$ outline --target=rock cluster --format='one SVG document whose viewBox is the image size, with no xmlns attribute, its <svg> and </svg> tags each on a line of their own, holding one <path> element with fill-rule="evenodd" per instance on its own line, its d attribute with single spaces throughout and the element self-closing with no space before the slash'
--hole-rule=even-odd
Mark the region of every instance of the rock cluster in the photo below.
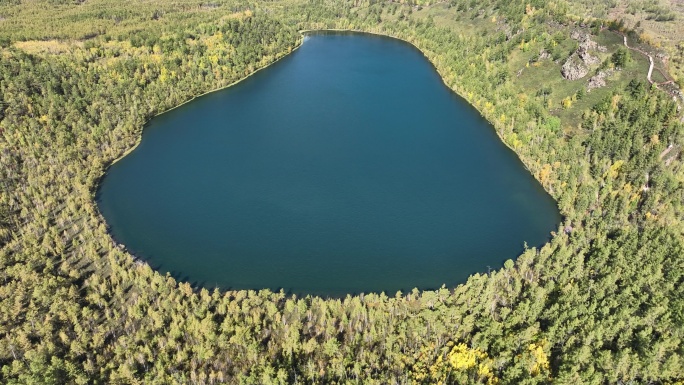
<svg viewBox="0 0 684 385">
<path fill-rule="evenodd" d="M 576 53 L 571 55 L 561 68 L 561 73 L 563 77 L 568 80 L 576 80 L 580 79 L 584 77 L 588 74 L 589 70 L 587 67 L 579 57 L 580 56 Z"/>
<path fill-rule="evenodd" d="M 606 47 L 598 45 L 598 43 L 594 42 L 589 34 L 579 30 L 576 30 L 571 33 L 571 38 L 579 42 L 580 43 L 580 47 L 584 47 L 584 49 L 591 50 L 597 50 L 601 52 L 606 52 Z"/>
<path fill-rule="evenodd" d="M 587 87 L 587 91 L 589 92 L 593 89 L 600 88 L 606 86 L 606 78 L 612 74 L 612 70 L 608 70 L 604 71 L 600 71 L 589 79 Z"/>
<path fill-rule="evenodd" d="M 577 80 L 586 76 L 589 71 L 589 67 L 600 63 L 599 58 L 590 54 L 590 51 L 606 52 L 606 47 L 601 46 L 590 38 L 590 35 L 581 31 L 576 30 L 571 33 L 571 38 L 580 42 L 578 49 L 573 53 L 563 65 L 561 69 L 561 73 L 564 78 L 568 80 Z M 600 84 L 600 79 L 596 79 L 599 83 L 596 84 Z"/>
<path fill-rule="evenodd" d="M 588 37 L 587 34 L 579 30 L 575 30 L 571 32 L 571 39 L 579 41 L 581 41 L 587 38 Z"/>
<path fill-rule="evenodd" d="M 584 49 L 581 46 L 577 51 L 577 53 L 579 57 L 583 62 L 585 64 L 589 66 L 597 64 L 601 61 L 596 57 L 589 54 L 588 50 Z"/>
<path fill-rule="evenodd" d="M 539 53 L 538 61 L 539 59 L 539 61 L 552 58 L 551 57 L 551 54 L 547 51 L 545 49 L 541 49 Z"/>
</svg>

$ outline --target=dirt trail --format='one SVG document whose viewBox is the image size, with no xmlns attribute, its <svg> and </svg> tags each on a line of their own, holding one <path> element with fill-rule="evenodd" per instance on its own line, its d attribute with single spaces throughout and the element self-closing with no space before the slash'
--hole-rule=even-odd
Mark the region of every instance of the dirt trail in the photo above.
<svg viewBox="0 0 684 385">
<path fill-rule="evenodd" d="M 653 85 L 660 90 L 665 92 L 674 98 L 678 105 L 680 110 L 682 109 L 682 105 L 679 100 L 680 98 L 676 91 L 674 93 L 666 88 L 660 87 L 665 85 L 676 84 L 670 78 L 663 70 L 659 68 L 655 68 L 654 64 L 654 60 L 652 56 L 646 52 L 638 48 L 630 47 L 628 43 L 627 36 L 623 33 L 619 31 L 615 31 L 611 30 L 606 27 L 602 27 L 601 30 L 608 30 L 614 33 L 618 34 L 623 37 L 623 43 L 625 47 L 631 50 L 639 53 L 645 56 L 649 59 L 649 69 L 647 73 L 647 79 L 649 83 Z M 652 79 L 652 75 L 654 68 L 667 80 L 661 83 L 654 82 Z M 684 116 L 682 116 L 681 120 L 684 124 Z"/>
<path fill-rule="evenodd" d="M 654 82 L 651 77 L 652 77 L 652 73 L 654 68 L 654 62 L 653 57 L 649 54 L 637 48 L 631 47 L 628 44 L 627 37 L 626 35 L 622 35 L 624 44 L 628 49 L 638 52 L 647 57 L 648 57 L 649 61 L 649 69 L 647 75 L 647 80 L 648 80 L 650 84 L 654 84 Z"/>
</svg>

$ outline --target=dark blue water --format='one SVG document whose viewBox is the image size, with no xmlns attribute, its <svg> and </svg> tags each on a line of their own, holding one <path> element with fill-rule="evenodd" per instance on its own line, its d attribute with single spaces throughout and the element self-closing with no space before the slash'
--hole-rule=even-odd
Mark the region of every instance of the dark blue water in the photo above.
<svg viewBox="0 0 684 385">
<path fill-rule="evenodd" d="M 203 97 L 151 120 L 139 148 L 111 167 L 99 188 L 98 204 L 116 239 L 162 272 L 209 287 L 244 289 L 268 288 L 321 295 L 434 288 L 464 282 L 470 274 L 501 266 L 504 260 L 518 256 L 525 242 L 531 246 L 544 244 L 560 219 L 556 205 L 511 151 L 501 143 L 491 126 L 468 104 L 445 87 L 433 67 L 418 50 L 398 40 L 361 34 L 320 34 L 308 36 L 302 47 L 290 56 L 233 87 Z"/>
</svg>

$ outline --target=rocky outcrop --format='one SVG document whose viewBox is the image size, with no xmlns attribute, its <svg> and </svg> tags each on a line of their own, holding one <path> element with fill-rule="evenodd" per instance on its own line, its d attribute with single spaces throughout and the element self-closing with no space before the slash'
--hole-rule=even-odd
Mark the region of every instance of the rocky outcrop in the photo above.
<svg viewBox="0 0 684 385">
<path fill-rule="evenodd" d="M 606 86 L 606 78 L 612 74 L 612 71 L 608 70 L 604 71 L 600 71 L 589 79 L 587 87 L 587 91 L 589 92 L 593 89 L 601 88 Z"/>
<path fill-rule="evenodd" d="M 584 51 L 595 50 L 601 52 L 606 52 L 607 48 L 604 46 L 599 45 L 599 44 L 592 40 L 590 35 L 581 31 L 575 31 L 571 32 L 571 38 L 579 42 L 579 49 L 586 50 Z"/>
<path fill-rule="evenodd" d="M 590 35 L 580 30 L 576 30 L 571 33 L 571 38 L 579 42 L 579 47 L 568 59 L 561 68 L 562 77 L 568 80 L 577 80 L 585 77 L 589 71 L 589 67 L 596 65 L 600 63 L 600 59 L 589 52 L 594 51 L 605 52 L 606 48 L 599 45 L 591 39 Z M 596 85 L 601 84 L 602 78 L 598 78 L 594 80 Z"/>
<path fill-rule="evenodd" d="M 561 74 L 564 79 L 571 80 L 576 80 L 580 79 L 584 77 L 588 74 L 589 70 L 577 53 L 571 55 L 561 68 Z"/>
<path fill-rule="evenodd" d="M 586 38 L 588 37 L 587 34 L 579 30 L 573 30 L 570 36 L 573 40 L 582 41 Z"/>
<path fill-rule="evenodd" d="M 585 65 L 589 66 L 597 64 L 601 61 L 596 57 L 589 54 L 588 50 L 580 46 L 580 47 L 577 51 L 578 57 L 582 60 Z"/>
<path fill-rule="evenodd" d="M 551 59 L 551 57 L 552 57 L 550 53 L 544 49 L 541 49 L 539 53 L 539 55 L 538 60 L 541 61 L 547 59 Z"/>
</svg>

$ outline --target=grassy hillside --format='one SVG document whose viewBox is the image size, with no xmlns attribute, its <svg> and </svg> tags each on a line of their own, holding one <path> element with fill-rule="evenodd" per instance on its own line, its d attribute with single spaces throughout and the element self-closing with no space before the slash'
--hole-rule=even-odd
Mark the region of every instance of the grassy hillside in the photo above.
<svg viewBox="0 0 684 385">
<path fill-rule="evenodd" d="M 579 0 L 571 2 L 572 13 L 583 18 L 592 18 L 596 17 L 606 20 L 622 20 L 626 27 L 634 31 L 634 37 L 646 43 L 657 58 L 657 67 L 670 76 L 668 80 L 674 80 L 680 89 L 684 87 L 684 3 L 678 0 L 618 0 L 608 1 Z"/>
<path fill-rule="evenodd" d="M 647 60 L 622 46 L 621 26 L 593 19 L 584 24 L 569 12 L 577 4 L 564 2 L 452 1 L 438 3 L 310 0 L 238 1 L 11 0 L 0 6 L 0 382 L 13 384 L 116 383 L 365 383 L 678 383 L 684 380 L 684 302 L 682 125 L 679 107 L 668 93 L 647 84 Z M 478 108 L 539 181 L 557 200 L 564 220 L 550 242 L 540 249 L 530 249 L 489 274 L 476 274 L 461 286 L 437 290 L 351 296 L 344 299 L 298 298 L 268 291 L 208 291 L 160 274 L 113 242 L 93 201 L 95 188 L 106 167 L 137 143 L 146 120 L 201 93 L 230 84 L 292 51 L 302 40 L 299 29 L 349 28 L 393 36 L 414 43 L 438 69 L 446 84 Z M 573 81 L 560 76 L 566 62 L 576 62 L 582 44 L 589 46 L 585 77 Z M 603 70 L 605 86 L 588 91 L 589 79 Z"/>
</svg>

